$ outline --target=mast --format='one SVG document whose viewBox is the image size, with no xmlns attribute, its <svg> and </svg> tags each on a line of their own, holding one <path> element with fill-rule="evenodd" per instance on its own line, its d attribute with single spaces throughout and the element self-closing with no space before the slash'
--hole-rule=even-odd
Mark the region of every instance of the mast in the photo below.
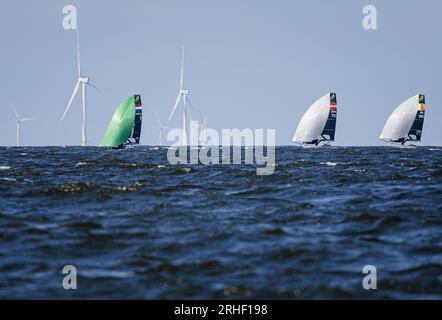
<svg viewBox="0 0 442 320">
<path fill-rule="evenodd" d="M 20 145 L 20 122 L 18 119 L 16 122 L 16 146 L 19 147 Z"/>
</svg>

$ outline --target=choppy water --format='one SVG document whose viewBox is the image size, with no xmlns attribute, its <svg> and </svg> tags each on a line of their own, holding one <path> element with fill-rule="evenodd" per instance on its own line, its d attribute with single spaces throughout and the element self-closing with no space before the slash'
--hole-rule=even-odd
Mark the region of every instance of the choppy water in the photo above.
<svg viewBox="0 0 442 320">
<path fill-rule="evenodd" d="M 172 166 L 167 163 L 165 148 L 142 147 L 132 150 L 112 151 L 95 148 L 0 148 L 0 298 L 332 298 L 442 298 L 442 147 L 428 147 L 406 150 L 384 147 L 342 147 L 305 150 L 293 147 L 278 147 L 276 172 L 270 176 L 257 176 L 254 167 L 245 165 L 214 166 L 190 165 Z M 74 264 L 78 271 L 78 291 L 65 291 L 62 287 L 62 266 Z M 369 264 L 377 267 L 378 291 L 367 291 L 362 288 L 362 267 Z"/>
</svg>

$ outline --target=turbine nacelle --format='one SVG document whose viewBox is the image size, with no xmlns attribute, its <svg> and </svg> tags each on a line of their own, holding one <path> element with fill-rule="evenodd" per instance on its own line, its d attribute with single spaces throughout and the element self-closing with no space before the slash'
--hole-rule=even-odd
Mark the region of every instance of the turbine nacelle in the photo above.
<svg viewBox="0 0 442 320">
<path fill-rule="evenodd" d="M 89 82 L 89 77 L 79 77 L 78 82 L 85 84 L 88 84 Z"/>
<path fill-rule="evenodd" d="M 181 91 L 181 95 L 189 95 L 190 91 L 186 89 L 181 89 L 180 93 Z"/>
</svg>

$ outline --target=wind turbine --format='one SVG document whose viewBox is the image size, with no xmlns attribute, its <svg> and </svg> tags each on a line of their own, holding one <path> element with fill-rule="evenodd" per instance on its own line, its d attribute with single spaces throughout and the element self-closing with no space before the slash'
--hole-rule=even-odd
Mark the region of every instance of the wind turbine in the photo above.
<svg viewBox="0 0 442 320">
<path fill-rule="evenodd" d="M 172 118 L 181 100 L 183 101 L 183 135 L 184 133 L 183 141 L 183 145 L 187 145 L 188 117 L 189 115 L 188 104 L 191 108 L 191 103 L 188 97 L 189 93 L 189 90 L 184 88 L 184 62 L 185 50 L 183 45 L 182 54 L 181 66 L 180 79 L 180 85 L 179 92 L 174 105 L 168 121 L 169 123 Z"/>
<path fill-rule="evenodd" d="M 169 127 L 167 127 L 163 125 L 160 119 L 157 114 L 158 113 L 154 113 L 157 121 L 158 122 L 159 130 L 159 144 L 161 147 L 162 143 L 162 138 L 163 130 L 167 130 L 171 128 Z"/>
<path fill-rule="evenodd" d="M 98 91 L 100 90 L 90 83 L 89 78 L 81 75 L 81 70 L 80 47 L 80 38 L 79 29 L 77 29 L 77 64 L 78 78 L 72 94 L 68 104 L 63 115 L 60 120 L 61 123 L 64 119 L 68 111 L 72 104 L 72 103 L 78 92 L 81 85 L 82 101 L 82 131 L 81 146 L 87 146 L 86 121 L 86 115 L 87 111 L 86 104 L 86 86 L 88 85 L 94 88 Z"/>
<path fill-rule="evenodd" d="M 20 118 L 12 102 L 11 103 L 11 108 L 15 115 L 16 119 L 16 146 L 19 147 L 20 145 L 20 131 L 21 123 L 24 122 L 28 121 L 37 120 L 37 118 Z"/>
</svg>

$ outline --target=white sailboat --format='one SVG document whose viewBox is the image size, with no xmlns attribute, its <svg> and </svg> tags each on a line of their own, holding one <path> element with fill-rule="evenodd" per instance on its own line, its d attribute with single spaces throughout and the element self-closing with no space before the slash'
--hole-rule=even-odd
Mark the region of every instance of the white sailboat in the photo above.
<svg viewBox="0 0 442 320">
<path fill-rule="evenodd" d="M 406 141 L 414 141 L 418 142 L 421 140 L 423 125 L 425 114 L 425 95 L 419 94 L 409 98 L 399 105 L 390 115 L 385 124 L 380 136 L 380 139 L 392 144 L 393 146 L 408 147 L 414 145 L 406 145 Z"/>
<path fill-rule="evenodd" d="M 337 115 L 337 110 L 336 93 L 327 93 L 312 104 L 303 115 L 297 127 L 292 141 L 305 147 L 314 146 L 318 146 L 322 141 L 327 145 L 329 145 L 331 141 L 334 141 Z"/>
</svg>

